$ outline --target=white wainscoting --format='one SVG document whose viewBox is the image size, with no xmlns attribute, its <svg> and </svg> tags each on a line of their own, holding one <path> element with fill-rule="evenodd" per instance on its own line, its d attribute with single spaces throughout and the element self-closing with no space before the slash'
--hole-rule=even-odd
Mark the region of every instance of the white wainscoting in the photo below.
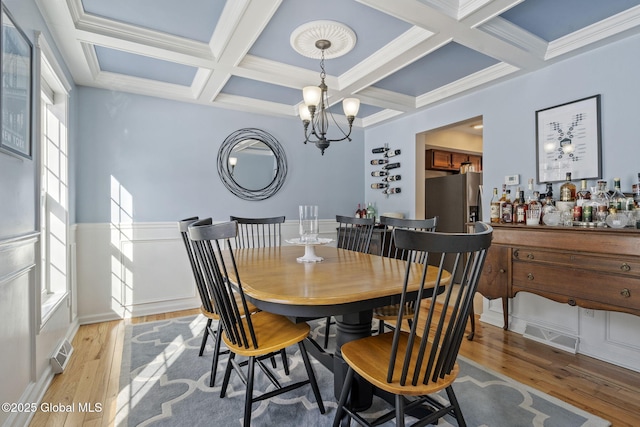
<svg viewBox="0 0 640 427">
<path fill-rule="evenodd" d="M 200 307 L 200 303 L 184 246 L 176 222 L 162 223 L 104 224 L 79 224 L 75 227 L 77 274 L 77 308 L 79 323 L 84 324 L 135 316 L 154 314 Z M 319 224 L 321 236 L 335 239 L 337 223 L 333 220 L 320 220 Z M 283 240 L 298 237 L 298 221 L 286 221 L 282 228 Z"/>
<path fill-rule="evenodd" d="M 3 344 L 0 357 L 0 377 L 2 381 L 0 388 L 0 401 L 14 403 L 25 402 L 25 398 L 34 387 L 32 340 L 34 334 L 33 309 L 30 298 L 33 284 L 35 283 L 36 249 L 39 234 L 35 232 L 6 239 L 0 239 L 0 312 L 4 316 L 0 325 L 0 340 Z M 0 414 L 0 425 L 14 425 L 26 419 L 22 411 L 11 412 L 3 410 Z"/>
<path fill-rule="evenodd" d="M 515 332 L 524 333 L 528 326 L 550 332 L 550 336 L 556 334 L 577 340 L 576 352 L 640 372 L 640 316 L 599 310 L 588 310 L 559 303 L 525 292 L 520 292 L 509 303 L 509 329 Z M 484 299 L 481 321 L 497 326 L 503 327 L 502 304 L 500 299 L 490 300 Z"/>
</svg>

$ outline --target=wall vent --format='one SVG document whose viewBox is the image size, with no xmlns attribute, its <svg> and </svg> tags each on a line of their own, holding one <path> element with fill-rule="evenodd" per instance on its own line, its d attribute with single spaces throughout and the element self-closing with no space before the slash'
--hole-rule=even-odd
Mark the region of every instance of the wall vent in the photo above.
<svg viewBox="0 0 640 427">
<path fill-rule="evenodd" d="M 527 324 L 523 336 L 530 339 L 534 340 L 571 353 L 576 354 L 579 340 L 575 337 L 564 334 L 534 325 L 530 324 Z"/>
<path fill-rule="evenodd" d="M 54 374 L 58 374 L 63 372 L 69 361 L 70 357 L 73 352 L 73 348 L 70 342 L 65 338 L 59 346 L 57 350 L 51 358 L 50 361 Z"/>
</svg>

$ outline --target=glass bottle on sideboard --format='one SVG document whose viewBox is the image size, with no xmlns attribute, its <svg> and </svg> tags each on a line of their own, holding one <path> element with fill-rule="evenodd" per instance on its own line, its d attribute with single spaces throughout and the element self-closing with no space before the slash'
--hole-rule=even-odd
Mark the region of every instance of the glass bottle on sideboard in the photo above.
<svg viewBox="0 0 640 427">
<path fill-rule="evenodd" d="M 565 182 L 561 185 L 560 190 L 559 200 L 556 202 L 556 206 L 559 210 L 564 211 L 572 210 L 576 203 L 576 186 L 571 181 L 571 173 L 567 171 L 566 175 Z"/>
<path fill-rule="evenodd" d="M 591 192 L 588 190 L 587 185 L 587 180 L 583 179 L 581 181 L 581 188 L 576 194 L 576 205 L 581 207 L 583 206 L 590 201 L 591 197 Z"/>
<path fill-rule="evenodd" d="M 500 202 L 498 196 L 498 191 L 496 187 L 493 187 L 493 193 L 492 198 L 490 204 L 490 219 L 491 223 L 500 223 Z"/>
<path fill-rule="evenodd" d="M 621 191 L 620 178 L 614 178 L 614 190 L 610 196 L 609 205 L 610 208 L 614 208 L 619 211 L 627 209 L 627 198 Z"/>
<path fill-rule="evenodd" d="M 542 211 L 542 205 L 539 200 L 540 196 L 539 191 L 534 191 L 532 196 L 528 203 L 528 207 L 526 215 L 527 217 L 526 221 L 526 225 L 539 225 L 540 223 Z"/>
</svg>

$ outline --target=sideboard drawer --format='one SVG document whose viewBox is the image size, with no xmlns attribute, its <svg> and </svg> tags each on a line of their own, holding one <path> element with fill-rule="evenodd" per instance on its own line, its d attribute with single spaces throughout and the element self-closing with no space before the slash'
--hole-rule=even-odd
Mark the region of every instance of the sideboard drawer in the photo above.
<svg viewBox="0 0 640 427">
<path fill-rule="evenodd" d="M 591 301 L 597 305 L 619 307 L 626 309 L 640 310 L 640 283 L 636 278 L 623 275 L 617 275 L 571 268 L 524 261 L 514 260 L 512 268 L 513 275 L 512 280 L 513 292 L 524 291 L 530 291 L 558 301 L 562 301 L 582 305 L 578 302 Z M 552 297 L 555 295 L 562 295 L 561 299 Z"/>
<path fill-rule="evenodd" d="M 514 260 L 541 263 L 548 263 L 557 265 L 562 264 L 568 267 L 593 270 L 604 273 L 619 274 L 635 276 L 640 277 L 640 259 L 635 257 L 623 256 L 605 256 L 590 254 L 582 254 L 573 252 L 561 251 L 550 251 L 531 248 L 514 248 L 513 253 Z"/>
</svg>

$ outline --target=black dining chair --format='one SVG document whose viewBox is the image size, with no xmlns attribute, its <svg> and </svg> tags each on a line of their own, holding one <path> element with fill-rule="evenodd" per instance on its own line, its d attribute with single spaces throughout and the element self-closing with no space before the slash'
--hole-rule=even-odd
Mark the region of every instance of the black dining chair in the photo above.
<svg viewBox="0 0 640 427">
<path fill-rule="evenodd" d="M 370 218 L 359 218 L 347 216 L 336 215 L 336 222 L 338 223 L 337 236 L 337 247 L 343 249 L 365 253 L 369 253 L 370 244 L 373 230 L 375 223 L 374 219 Z M 331 317 L 327 317 L 325 325 L 325 335 L 323 345 L 325 349 L 328 347 L 331 324 L 334 324 Z"/>
<path fill-rule="evenodd" d="M 235 239 L 238 233 L 238 224 L 234 221 L 213 225 L 210 220 L 203 220 L 189 225 L 189 236 L 195 247 L 196 257 L 208 287 L 213 293 L 216 308 L 223 324 L 222 339 L 231 352 L 229 356 L 220 395 L 224 398 L 228 386 L 232 369 L 235 369 L 246 384 L 246 390 L 243 426 L 249 427 L 251 419 L 251 411 L 253 403 L 296 389 L 310 383 L 321 414 L 325 410 L 313 370 L 303 341 L 309 336 L 310 326 L 306 323 L 294 323 L 286 317 L 263 311 L 249 313 L 249 305 L 245 296 L 241 279 L 234 256 L 234 249 L 229 244 L 231 239 Z M 275 376 L 261 361 L 297 343 L 309 379 L 284 386 L 280 384 Z M 254 375 L 256 362 L 276 389 L 257 396 L 253 394 Z M 247 358 L 247 373 L 241 372 L 241 365 L 236 362 L 236 356 L 243 356 Z M 228 250 L 222 253 L 226 243 Z M 235 293 L 239 294 L 239 300 L 234 297 Z M 242 317 L 241 312 L 249 314 Z"/>
<path fill-rule="evenodd" d="M 200 219 L 197 217 L 190 217 L 178 222 L 180 234 L 184 243 L 201 302 L 200 312 L 207 320 L 203 335 L 199 352 L 199 356 L 203 355 L 209 335 L 213 338 L 214 351 L 210 377 L 210 387 L 213 387 L 215 383 L 218 361 L 220 354 L 227 354 L 229 350 L 221 351 L 221 341 L 220 337 L 222 324 L 219 320 L 220 318 L 214 307 L 214 301 L 209 289 L 206 284 L 201 270 L 198 266 L 195 256 L 194 248 L 188 236 L 188 227 Z M 256 307 L 249 303 L 246 308 L 251 312 L 258 311 Z M 213 321 L 217 321 L 217 329 L 213 329 Z M 244 315 L 244 311 L 240 312 Z"/>
<path fill-rule="evenodd" d="M 404 317 L 399 312 L 393 331 L 348 342 L 341 346 L 341 354 L 348 367 L 333 425 L 337 427 L 345 414 L 347 423 L 353 417 L 360 425 L 371 426 L 395 419 L 397 426 L 403 427 L 405 423 L 405 413 L 423 408 L 426 415 L 413 425 L 436 424 L 439 419 L 447 415 L 454 417 L 459 426 L 466 426 L 465 421 L 452 386 L 459 372 L 456 361 L 470 310 L 492 236 L 492 227 L 483 223 L 476 223 L 475 233 L 457 234 L 396 229 L 395 244 L 399 249 L 408 251 L 408 257 L 425 254 L 421 261 L 422 267 L 416 271 L 416 263 L 407 260 L 400 303 L 405 304 L 412 300 L 417 304 L 426 295 L 430 295 L 431 303 L 428 309 L 416 310 L 410 331 L 403 331 L 400 327 Z M 355 373 L 378 389 L 395 396 L 395 408 L 369 423 L 347 402 Z M 428 266 L 437 270 L 435 283 L 427 281 L 421 271 Z M 444 389 L 448 400 L 441 396 L 435 400 L 431 395 Z M 421 284 L 416 292 L 408 286 L 417 280 Z M 459 274 L 460 280 L 459 289 L 450 282 Z M 445 271 L 446 258 L 451 258 L 452 263 L 449 271 Z"/>
<path fill-rule="evenodd" d="M 274 247 L 281 246 L 282 242 L 281 233 L 281 226 L 285 221 L 285 216 L 268 217 L 260 218 L 251 218 L 234 216 L 230 216 L 230 221 L 236 221 L 238 224 L 238 234 L 234 241 L 237 248 Z"/>
<path fill-rule="evenodd" d="M 238 232 L 233 242 L 236 248 L 253 248 L 274 247 L 281 246 L 282 241 L 281 234 L 281 227 L 285 220 L 285 216 L 255 218 L 230 216 L 230 221 L 235 221 L 238 225 Z M 289 372 L 288 360 L 284 349 L 281 353 L 282 362 L 285 372 L 288 376 Z M 272 366 L 276 368 L 275 358 L 272 358 Z"/>
<path fill-rule="evenodd" d="M 407 260 L 409 251 L 398 248 L 395 244 L 395 231 L 399 229 L 405 229 L 431 232 L 436 231 L 438 217 L 423 219 L 412 219 L 396 218 L 380 216 L 380 224 L 385 226 L 386 229 L 382 232 L 382 236 L 379 255 L 390 258 L 394 258 Z M 411 301 L 403 306 L 399 304 L 394 304 L 376 308 L 373 312 L 373 318 L 379 321 L 378 333 L 383 333 L 385 328 L 389 326 L 384 322 L 394 322 L 400 311 L 411 327 L 411 320 L 417 307 Z M 418 258 L 411 261 L 417 262 L 421 261 L 421 254 L 414 253 L 413 256 Z"/>
</svg>

